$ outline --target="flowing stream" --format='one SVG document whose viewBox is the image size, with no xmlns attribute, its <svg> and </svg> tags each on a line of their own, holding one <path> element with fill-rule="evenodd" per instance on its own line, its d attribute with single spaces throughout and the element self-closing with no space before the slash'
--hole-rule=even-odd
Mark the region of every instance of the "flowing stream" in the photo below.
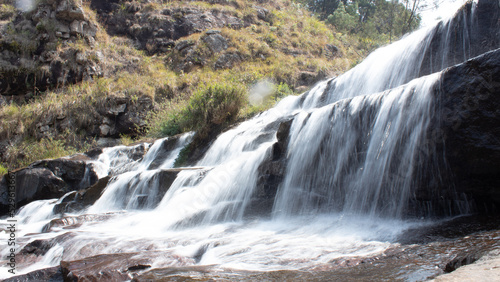
<svg viewBox="0 0 500 282">
<path fill-rule="evenodd" d="M 274 107 L 220 135 L 195 166 L 173 171 L 174 162 L 182 148 L 191 141 L 193 133 L 183 135 L 162 160 L 157 161 L 166 138 L 147 145 L 149 151 L 141 160 L 133 161 L 124 152 L 127 148 L 122 146 L 107 149 L 92 163 L 100 178 L 109 174 L 113 176 L 100 198 L 91 207 L 69 217 L 64 223 L 41 231 L 53 219 L 59 217 L 51 212 L 58 200 L 37 201 L 24 206 L 17 215 L 21 226 L 19 233 L 21 246 L 40 238 L 57 240 L 53 247 L 30 266 L 20 270 L 25 273 L 34 269 L 58 265 L 61 260 L 69 261 L 101 254 L 154 251 L 160 251 L 165 255 L 156 257 L 153 267 L 196 265 L 217 265 L 224 268 L 261 271 L 289 269 L 308 270 L 342 257 L 360 257 L 380 254 L 395 244 L 394 239 L 406 229 L 427 224 L 425 220 L 405 219 L 403 213 L 408 206 L 419 167 L 418 153 L 426 143 L 426 130 L 433 115 L 435 104 L 429 92 L 439 81 L 441 69 L 469 58 L 475 18 L 462 13 L 451 19 L 417 31 L 392 44 L 377 50 L 359 65 L 343 75 L 320 83 L 302 95 L 285 98 Z M 259 166 L 271 153 L 276 138 L 277 124 L 293 118 L 288 138 L 287 163 L 283 180 L 277 190 L 271 213 L 261 216 L 246 216 L 258 183 Z M 449 40 L 454 19 L 463 23 L 461 52 L 449 54 Z M 442 35 L 433 58 L 425 58 L 437 33 Z M 164 187 L 162 177 L 176 172 L 176 176 L 168 190 Z M 8 250 L 1 250 L 1 256 L 5 257 Z M 465 214 L 468 210 L 465 204 L 462 209 Z"/>
</svg>

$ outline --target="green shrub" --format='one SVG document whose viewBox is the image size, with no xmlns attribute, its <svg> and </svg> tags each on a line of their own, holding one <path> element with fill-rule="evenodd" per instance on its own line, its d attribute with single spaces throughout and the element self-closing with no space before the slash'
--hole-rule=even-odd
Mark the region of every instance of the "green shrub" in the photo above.
<svg viewBox="0 0 500 282">
<path fill-rule="evenodd" d="M 164 135 L 168 136 L 172 136 L 178 134 L 182 132 L 179 122 L 180 120 L 179 115 L 180 117 L 179 112 L 175 112 L 173 113 L 169 113 L 166 118 L 163 122 L 161 128 L 161 133 Z"/>
<path fill-rule="evenodd" d="M 218 83 L 211 85 L 202 87 L 191 96 L 186 106 L 175 109 L 166 116 L 162 123 L 161 130 L 162 133 L 169 136 L 188 131 L 198 131 L 199 134 L 204 135 L 208 133 L 214 126 L 223 125 L 230 123 L 236 120 L 240 110 L 247 104 L 246 92 L 244 88 L 235 84 Z"/>
<path fill-rule="evenodd" d="M 236 85 L 226 84 L 215 84 L 199 90 L 193 94 L 184 113 L 187 123 L 183 125 L 185 129 L 191 130 L 195 130 L 211 124 L 217 125 L 236 120 L 240 109 L 246 104 L 245 90 L 243 88 Z"/>
<path fill-rule="evenodd" d="M 0 20 L 8 20 L 13 17 L 15 16 L 16 11 L 14 7 L 14 6 L 6 4 L 0 4 Z"/>
<path fill-rule="evenodd" d="M 191 143 L 187 145 L 179 152 L 179 154 L 174 163 L 174 167 L 179 167 L 183 166 L 186 162 L 191 152 L 191 145 L 192 147 Z"/>
<path fill-rule="evenodd" d="M 0 165 L 0 176 L 2 176 L 8 173 L 8 169 L 1 164 Z"/>
</svg>

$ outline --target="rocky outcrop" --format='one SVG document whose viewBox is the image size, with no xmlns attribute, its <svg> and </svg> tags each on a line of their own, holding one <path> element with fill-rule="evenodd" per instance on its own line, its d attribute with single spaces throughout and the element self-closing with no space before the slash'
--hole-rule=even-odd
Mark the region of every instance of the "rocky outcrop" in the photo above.
<svg viewBox="0 0 500 282">
<path fill-rule="evenodd" d="M 271 212 L 277 191 L 284 177 L 286 171 L 287 157 L 287 151 L 289 135 L 290 130 L 293 119 L 278 122 L 276 136 L 277 140 L 273 145 L 265 160 L 261 164 L 258 169 L 259 177 L 257 182 L 255 191 L 250 203 L 247 208 L 246 213 L 249 215 L 260 215 L 267 214 Z"/>
<path fill-rule="evenodd" d="M 74 115 L 59 114 L 56 112 L 49 112 L 42 116 L 35 122 L 36 126 L 34 134 L 34 138 L 52 138 L 61 135 L 68 130 L 74 132 L 85 131 L 85 136 L 107 138 L 118 138 L 122 135 L 129 135 L 133 136 L 142 133 L 147 124 L 147 116 L 149 112 L 155 109 L 155 103 L 151 97 L 145 95 L 138 97 L 129 97 L 109 96 L 104 99 L 101 104 L 85 113 L 74 113 Z"/>
<path fill-rule="evenodd" d="M 449 69 L 443 73 L 440 89 L 436 90 L 440 105 L 434 125 L 439 125 L 439 129 L 434 126 L 431 130 L 432 136 L 437 136 L 432 140 L 438 143 L 438 150 L 444 152 L 450 175 L 457 193 L 464 194 L 475 203 L 476 209 L 483 212 L 500 212 L 500 109 L 500 58 L 500 49 L 497 49 L 455 67 Z M 438 142 L 442 139 L 442 145 Z"/>
<path fill-rule="evenodd" d="M 500 80 L 500 48 L 448 69 L 443 73 L 438 84 L 431 90 L 434 97 L 433 115 L 431 124 L 416 156 L 418 160 L 413 168 L 415 179 L 412 180 L 413 191 L 407 209 L 403 212 L 403 216 L 447 216 L 461 214 L 468 212 L 497 213 L 500 209 L 500 133 Z M 286 153 L 291 120 L 280 124 L 277 130 L 277 141 L 273 146 L 267 157 L 259 167 L 259 176 L 255 193 L 247 210 L 247 214 L 266 214 L 271 211 L 276 193 L 286 171 Z M 326 189 L 343 189 L 319 182 L 327 187 Z M 364 111 L 373 111 L 373 105 L 367 105 Z M 344 192 L 339 190 L 339 195 Z M 398 177 L 394 171 L 394 177 Z"/>
<path fill-rule="evenodd" d="M 178 44 L 176 41 L 183 37 L 193 34 L 216 28 L 227 27 L 238 29 L 244 27 L 244 22 L 234 14 L 228 11 L 217 9 L 203 9 L 199 7 L 191 7 L 169 8 L 157 9 L 154 3 L 146 3 L 122 1 L 104 1 L 107 3 L 100 3 L 103 1 L 92 1 L 91 6 L 97 10 L 109 34 L 114 35 L 125 35 L 135 40 L 141 48 L 147 50 L 150 54 L 166 52 L 171 50 Z"/>
<path fill-rule="evenodd" d="M 150 111 L 155 109 L 154 102 L 149 96 L 143 96 L 136 98 L 138 99 L 111 96 L 106 98 L 105 102 L 106 106 L 99 112 L 102 118 L 102 122 L 99 126 L 99 131 L 97 135 L 103 137 L 118 137 L 125 134 L 130 135 L 136 134 L 142 131 L 146 126 L 146 116 Z"/>
<path fill-rule="evenodd" d="M 6 214 L 9 208 L 8 203 L 9 198 L 7 193 L 12 185 L 15 189 L 15 199 L 16 207 L 18 208 L 32 201 L 37 200 L 59 198 L 69 192 L 88 187 L 97 181 L 97 176 L 93 170 L 84 161 L 77 161 L 61 158 L 61 159 L 37 161 L 26 168 L 13 171 L 3 177 L 0 187 L 0 214 Z M 14 175 L 13 181 L 10 181 L 10 174 Z"/>
<path fill-rule="evenodd" d="M 248 58 L 234 50 L 228 50 L 230 44 L 230 40 L 223 36 L 220 30 L 209 30 L 202 35 L 199 40 L 179 40 L 172 50 L 172 55 L 171 60 L 173 67 L 176 71 L 189 72 L 195 68 L 208 65 L 215 69 L 227 69 L 231 68 Z M 212 60 L 212 58 L 215 59 L 215 63 L 209 64 Z"/>
<path fill-rule="evenodd" d="M 102 75 L 102 69 L 100 65 L 103 55 L 98 51 L 90 49 L 95 43 L 97 27 L 83 9 L 81 0 L 46 0 L 38 2 L 33 11 L 20 13 L 10 22 L 0 25 L 1 34 L 0 39 L 0 95 L 24 95 L 28 92 L 43 91 L 49 87 L 59 86 L 84 80 L 89 80 Z"/>
<path fill-rule="evenodd" d="M 463 62 L 468 59 L 500 47 L 500 22 L 499 5 L 498 1 L 492 0 L 482 0 L 475 3 L 469 2 L 461 9 L 457 12 L 452 21 L 445 23 L 441 23 L 435 28 L 430 45 L 425 52 L 419 76 L 426 75 Z M 443 42 L 449 42 L 447 45 Z"/>
</svg>

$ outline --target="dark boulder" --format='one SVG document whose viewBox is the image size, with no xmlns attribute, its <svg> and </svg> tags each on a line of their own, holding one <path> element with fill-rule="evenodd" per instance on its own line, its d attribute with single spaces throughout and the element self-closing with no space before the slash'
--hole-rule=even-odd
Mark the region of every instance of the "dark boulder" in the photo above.
<svg viewBox="0 0 500 282">
<path fill-rule="evenodd" d="M 177 177 L 178 173 L 182 170 L 176 169 L 164 169 L 166 170 L 161 170 L 157 175 L 159 183 L 158 195 L 156 196 L 157 200 L 158 204 L 171 186 Z"/>
<path fill-rule="evenodd" d="M 109 182 L 111 176 L 107 176 L 98 180 L 95 184 L 90 187 L 83 189 L 79 191 L 74 191 L 65 195 L 64 197 L 60 199 L 58 204 L 54 206 L 53 212 L 60 214 L 79 211 L 94 204 L 99 198 Z"/>
<path fill-rule="evenodd" d="M 60 198 L 68 192 L 86 188 L 98 181 L 98 177 L 91 165 L 75 157 L 75 160 L 64 158 L 49 160 L 44 160 L 36 161 L 26 168 L 20 169 L 11 173 L 15 175 L 15 181 L 9 181 L 9 175 L 4 176 L 0 185 L 0 190 L 2 197 L 0 200 L 0 214 L 5 214 L 8 210 L 8 193 L 9 185 L 15 186 L 16 200 L 16 209 L 32 201 L 45 199 Z"/>
<path fill-rule="evenodd" d="M 97 176 L 95 172 L 89 167 L 87 167 L 87 163 L 83 161 L 66 159 L 64 158 L 58 158 L 60 159 L 46 160 L 41 160 L 33 163 L 28 167 L 35 168 L 45 168 L 50 170 L 56 176 L 61 178 L 67 185 L 69 190 L 76 190 L 88 187 L 97 181 Z M 87 176 L 90 181 L 85 181 Z"/>
<path fill-rule="evenodd" d="M 78 194 L 76 201 L 78 203 L 85 207 L 89 206 L 95 203 L 99 198 L 109 182 L 111 177 L 109 175 L 98 180 L 95 184 L 88 188 L 82 191 L 79 191 Z"/>
<path fill-rule="evenodd" d="M 23 169 L 17 170 L 5 175 L 0 187 L 1 198 L 0 199 L 0 214 L 8 213 L 9 209 L 8 203 L 9 197 L 8 191 L 12 184 L 15 188 L 15 197 L 16 207 L 18 208 L 32 201 L 46 199 L 59 198 L 68 192 L 68 186 L 61 178 L 57 176 L 50 170 L 46 168 L 25 168 Z M 8 181 L 10 174 L 14 174 L 15 182 Z"/>
<path fill-rule="evenodd" d="M 41 269 L 21 275 L 17 275 L 13 277 L 3 280 L 1 281 L 8 282 L 31 281 L 63 281 L 63 278 L 61 270 L 59 266 L 54 266 L 56 267 L 53 267 Z"/>
</svg>

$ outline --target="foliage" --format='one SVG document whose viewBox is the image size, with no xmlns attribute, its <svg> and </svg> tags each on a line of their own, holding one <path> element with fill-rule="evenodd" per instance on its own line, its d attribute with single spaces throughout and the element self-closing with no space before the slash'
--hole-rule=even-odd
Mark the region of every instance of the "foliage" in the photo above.
<svg viewBox="0 0 500 282">
<path fill-rule="evenodd" d="M 358 34 L 362 37 L 382 41 L 387 38 L 389 41 L 417 28 L 420 23 L 420 17 L 416 13 L 416 9 L 418 4 L 418 0 L 406 0 L 401 2 L 394 0 L 353 0 L 349 1 L 345 0 L 299 0 L 298 2 L 305 4 L 310 10 L 318 14 L 320 18 L 333 25 L 337 31 L 348 33 Z"/>
<path fill-rule="evenodd" d="M 90 148 L 90 144 L 88 144 L 84 147 L 79 148 L 66 144 L 67 140 L 48 138 L 44 138 L 38 141 L 28 140 L 14 146 L 8 148 L 8 155 L 11 156 L 7 164 L 10 169 L 27 166 L 37 160 L 57 158 L 77 153 L 78 151 Z"/>
<path fill-rule="evenodd" d="M 1 164 L 0 165 L 0 177 L 8 173 L 8 169 Z"/>
<path fill-rule="evenodd" d="M 187 131 L 196 130 L 200 135 L 208 134 L 211 128 L 214 126 L 226 124 L 235 121 L 241 108 L 245 106 L 246 102 L 246 94 L 244 89 L 236 84 L 217 83 L 200 89 L 193 94 L 184 108 L 178 108 L 178 111 L 170 113 L 164 122 L 162 128 L 162 133 L 166 135 L 172 135 Z"/>
<path fill-rule="evenodd" d="M 328 16 L 327 21 L 334 26 L 337 30 L 342 31 L 352 32 L 355 28 L 357 24 L 358 20 L 358 16 L 357 15 L 352 13 L 348 13 L 346 10 L 346 6 L 342 4 L 343 5 L 340 5 L 338 9 L 333 13 Z"/>
<path fill-rule="evenodd" d="M 175 161 L 173 166 L 175 167 L 179 167 L 183 166 L 186 162 L 191 152 L 191 148 L 193 143 L 189 143 L 180 151 Z"/>
<path fill-rule="evenodd" d="M 16 10 L 15 10 L 14 6 L 7 4 L 0 4 L 0 20 L 7 20 L 11 18 L 15 15 Z"/>
</svg>

